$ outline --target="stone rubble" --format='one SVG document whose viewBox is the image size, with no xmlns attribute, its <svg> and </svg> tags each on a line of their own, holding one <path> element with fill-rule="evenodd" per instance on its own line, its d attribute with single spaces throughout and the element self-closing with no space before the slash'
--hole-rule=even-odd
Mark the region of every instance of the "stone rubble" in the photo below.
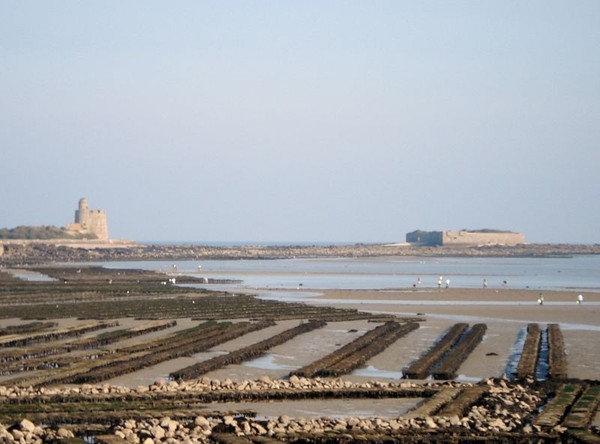
<svg viewBox="0 0 600 444">
<path fill-rule="evenodd" d="M 127 394 L 142 394 L 156 392 L 209 392 L 226 390 L 237 391 L 252 391 L 290 389 L 302 390 L 321 389 L 383 388 L 390 387 L 415 388 L 423 385 L 405 381 L 394 383 L 375 381 L 360 383 L 355 383 L 338 379 L 305 378 L 305 377 L 292 376 L 287 380 L 273 380 L 267 376 L 263 376 L 256 380 L 246 380 L 235 382 L 228 378 L 222 381 L 205 377 L 196 380 L 184 381 L 171 381 L 159 380 L 148 386 L 139 386 L 135 388 L 112 386 L 107 384 L 99 385 L 84 384 L 80 386 L 68 387 L 38 387 L 0 386 L 0 397 L 15 398 L 61 395 L 83 395 L 116 394 L 120 395 Z M 433 387 L 440 384 L 432 384 Z"/>
<path fill-rule="evenodd" d="M 242 416 L 207 417 L 201 416 L 183 420 L 176 420 L 166 417 L 141 420 L 125 419 L 113 427 L 112 434 L 129 442 L 138 444 L 172 443 L 207 443 L 212 433 L 227 432 L 242 436 L 267 436 L 275 438 L 292 435 L 333 433 L 338 434 L 379 434 L 388 435 L 411 431 L 437 431 L 447 429 L 488 433 L 511 432 L 533 433 L 540 431 L 525 422 L 543 400 L 529 389 L 519 384 L 489 379 L 483 383 L 489 385 L 489 390 L 483 399 L 471 408 L 462 418 L 456 415 L 450 417 L 432 416 L 409 418 L 360 418 L 356 417 L 311 419 L 293 418 L 283 415 L 276 419 L 260 420 Z M 379 382 L 354 383 L 337 379 L 311 379 L 293 376 L 286 380 L 274 380 L 265 376 L 257 380 L 234 382 L 229 379 L 222 381 L 206 378 L 182 382 L 160 380 L 149 386 L 132 389 L 122 387 L 85 385 L 65 388 L 0 387 L 0 397 L 12 398 L 45 395 L 83 395 L 189 391 L 250 390 L 256 391 L 274 389 L 310 390 L 329 388 L 419 387 L 424 385 L 406 381 L 397 383 Z M 38 443 L 73 437 L 73 433 L 65 428 L 53 429 L 43 429 L 24 418 L 20 423 L 10 426 L 0 425 L 0 443 Z M 473 386 L 467 383 L 446 382 L 424 384 L 431 387 L 450 386 Z M 564 428 L 559 428 L 555 433 L 562 433 Z"/>
<path fill-rule="evenodd" d="M 73 432 L 65 428 L 52 429 L 39 426 L 24 418 L 22 421 L 9 427 L 0 423 L 0 443 L 9 444 L 24 444 L 28 443 L 37 444 L 41 444 L 47 442 L 52 442 L 65 439 L 74 438 L 75 436 Z"/>
</svg>

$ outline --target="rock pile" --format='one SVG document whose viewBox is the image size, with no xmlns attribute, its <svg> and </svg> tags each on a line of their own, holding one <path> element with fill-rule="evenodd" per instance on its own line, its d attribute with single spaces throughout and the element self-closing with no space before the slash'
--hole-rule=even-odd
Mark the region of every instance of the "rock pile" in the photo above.
<svg viewBox="0 0 600 444">
<path fill-rule="evenodd" d="M 62 428 L 55 429 L 47 428 L 43 428 L 24 418 L 22 421 L 9 427 L 0 424 L 0 442 L 8 444 L 17 443 L 31 443 L 40 444 L 44 442 L 52 442 L 65 439 L 74 438 L 72 431 Z"/>
<path fill-rule="evenodd" d="M 171 442 L 194 443 L 199 443 L 209 442 L 208 437 L 212 434 L 212 430 L 223 422 L 220 420 L 200 416 L 191 421 L 184 422 L 172 420 L 169 416 L 158 419 L 154 418 L 141 421 L 129 420 L 125 420 L 114 429 L 114 435 L 129 442 L 134 443 L 153 444 L 159 442 L 171 443 Z"/>
<path fill-rule="evenodd" d="M 239 436 L 254 437 L 264 436 L 283 440 L 291 437 L 304 438 L 320 436 L 332 441 L 342 441 L 358 436 L 399 437 L 410 434 L 431 433 L 489 436 L 502 433 L 535 434 L 541 432 L 541 428 L 528 422 L 544 399 L 543 395 L 530 386 L 503 380 L 490 379 L 477 384 L 459 383 L 455 382 L 418 384 L 402 381 L 398 383 L 378 382 L 355 383 L 341 380 L 311 379 L 293 376 L 288 380 L 275 380 L 265 376 L 257 380 L 234 382 L 229 379 L 219 380 L 204 378 L 192 381 L 176 382 L 159 381 L 149 386 L 130 389 L 105 385 L 99 386 L 85 385 L 67 388 L 36 388 L 0 387 L 0 397 L 71 396 L 104 396 L 128 394 L 147 394 L 169 392 L 260 391 L 282 389 L 301 392 L 324 389 L 388 388 L 401 386 L 407 388 L 422 387 L 463 389 L 485 385 L 484 396 L 462 415 L 455 414 L 446 416 L 437 414 L 391 418 L 325 417 L 317 419 L 293 418 L 283 414 L 277 418 L 259 419 L 242 415 L 229 415 L 214 413 L 204 416 L 179 416 L 175 419 L 165 416 L 132 419 L 124 418 L 107 429 L 109 433 L 128 442 L 139 444 L 172 443 L 178 442 L 193 443 L 211 442 L 212 436 L 225 433 Z M 9 427 L 0 426 L 0 442 L 39 443 L 74 435 L 67 428 L 44 429 L 25 419 Z M 556 429 L 554 433 L 561 433 L 565 430 Z"/>
<path fill-rule="evenodd" d="M 190 421 L 175 421 L 167 417 L 156 419 L 140 421 L 125 420 L 114 429 L 114 434 L 132 443 L 151 444 L 176 440 L 191 442 L 209 442 L 209 437 L 214 433 L 232 433 L 238 436 L 267 436 L 282 440 L 286 437 L 325 434 L 343 439 L 343 435 L 376 435 L 393 436 L 401 434 L 450 430 L 467 433 L 488 434 L 515 432 L 532 433 L 540 430 L 524 424 L 527 417 L 531 415 L 541 401 L 540 397 L 523 386 L 500 381 L 489 380 L 484 382 L 490 386 L 488 393 L 482 404 L 471 407 L 467 414 L 462 417 L 455 415 L 449 417 L 439 416 L 426 416 L 414 418 L 361 418 L 357 417 L 312 419 L 294 418 L 284 415 L 268 420 L 258 420 L 242 416 L 205 417 L 201 415 Z"/>
<path fill-rule="evenodd" d="M 273 380 L 267 376 L 263 376 L 256 380 L 244 380 L 236 382 L 228 378 L 223 380 L 204 377 L 199 379 L 179 382 L 173 381 L 159 380 L 148 386 L 140 386 L 133 388 L 114 386 L 107 384 L 98 385 L 84 384 L 79 386 L 61 387 L 38 387 L 0 386 L 0 398 L 5 397 L 11 399 L 41 396 L 96 395 L 103 395 L 144 394 L 156 392 L 217 392 L 225 390 L 238 391 L 258 391 L 288 389 L 297 390 L 342 389 L 352 389 L 361 388 L 366 389 L 391 387 L 410 388 L 422 387 L 422 385 L 406 381 L 402 381 L 398 383 L 376 381 L 356 383 L 339 379 L 327 379 L 292 376 L 287 380 Z M 429 384 L 434 387 L 440 384 Z"/>
</svg>

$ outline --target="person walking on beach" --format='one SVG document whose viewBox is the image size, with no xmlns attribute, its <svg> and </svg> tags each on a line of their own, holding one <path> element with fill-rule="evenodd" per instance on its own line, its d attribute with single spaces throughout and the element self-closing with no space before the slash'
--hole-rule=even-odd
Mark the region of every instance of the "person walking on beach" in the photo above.
<svg viewBox="0 0 600 444">
<path fill-rule="evenodd" d="M 584 299 L 582 294 L 579 294 L 577 298 L 577 304 L 580 305 L 582 304 Z"/>
<path fill-rule="evenodd" d="M 545 304 L 544 303 L 544 297 L 542 293 L 540 293 L 538 300 L 538 304 L 541 305 Z"/>
<path fill-rule="evenodd" d="M 450 286 L 450 279 L 447 279 L 446 282 L 446 288 L 449 288 Z"/>
<path fill-rule="evenodd" d="M 440 275 L 437 282 L 439 290 L 440 288 L 441 290 L 441 286 L 443 281 L 443 277 Z"/>
<path fill-rule="evenodd" d="M 487 280 L 488 279 L 483 279 L 483 288 L 487 288 L 488 285 Z"/>
</svg>

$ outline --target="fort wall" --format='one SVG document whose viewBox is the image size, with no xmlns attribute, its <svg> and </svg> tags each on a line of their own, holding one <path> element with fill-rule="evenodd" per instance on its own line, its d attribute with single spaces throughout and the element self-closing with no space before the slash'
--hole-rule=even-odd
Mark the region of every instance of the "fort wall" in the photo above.
<svg viewBox="0 0 600 444">
<path fill-rule="evenodd" d="M 458 230 L 436 231 L 427 231 L 417 230 L 406 234 L 406 242 L 413 244 L 427 246 L 442 246 L 446 245 L 457 246 L 503 245 L 508 245 L 510 246 L 524 244 L 526 239 L 522 233 L 508 231 L 494 230 Z"/>
<path fill-rule="evenodd" d="M 478 231 L 456 230 L 443 231 L 442 245 L 517 245 L 525 243 L 525 239 L 523 233 L 498 231 Z"/>
<path fill-rule="evenodd" d="M 443 233 L 440 231 L 427 231 L 417 230 L 406 234 L 406 242 L 413 244 L 426 245 L 430 246 L 437 245 L 442 245 L 443 239 Z"/>
</svg>

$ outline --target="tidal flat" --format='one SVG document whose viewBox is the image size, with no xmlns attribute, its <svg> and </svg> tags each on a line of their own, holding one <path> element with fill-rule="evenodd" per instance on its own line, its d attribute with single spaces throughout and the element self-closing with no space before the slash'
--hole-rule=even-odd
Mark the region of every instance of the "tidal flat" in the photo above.
<svg viewBox="0 0 600 444">
<path fill-rule="evenodd" d="M 597 436 L 598 374 L 600 367 L 600 294 L 589 293 L 581 304 L 576 304 L 576 291 L 545 291 L 545 305 L 537 305 L 537 290 L 448 289 L 340 290 L 296 289 L 303 301 L 266 300 L 249 295 L 170 285 L 166 274 L 156 271 L 78 266 L 27 267 L 52 279 L 31 280 L 0 270 L 0 370 L 0 421 L 13 439 L 21 434 L 31 440 L 51 440 L 59 432 L 82 438 L 109 435 L 132 442 L 189 439 L 204 442 L 244 439 L 248 442 L 259 437 L 277 442 L 345 442 L 351 440 L 400 442 L 405 441 L 484 439 L 518 442 L 526 437 L 559 443 L 568 433 L 586 440 Z M 486 332 L 465 348 L 458 337 L 420 379 L 406 379 L 405 370 L 441 344 L 449 329 L 463 323 L 465 333 L 483 323 Z M 556 323 L 561 331 L 561 339 L 550 341 L 540 333 L 538 352 L 525 351 L 524 336 L 533 323 L 543 332 Z M 188 380 L 173 377 L 181 370 L 220 358 L 221 366 Z M 575 394 L 554 421 L 543 416 L 564 391 Z M 456 364 L 450 378 L 436 379 L 436 369 L 455 351 L 465 350 L 450 359 Z M 537 364 L 533 371 L 518 376 L 516 369 L 525 354 Z M 551 371 L 550 350 L 563 357 L 563 373 Z M 292 335 L 288 332 L 317 319 L 321 323 Z M 315 368 L 312 375 L 295 374 L 300 368 Z M 180 281 L 194 284 L 195 277 L 178 277 Z M 25 419 L 36 425 L 29 431 Z M 395 327 L 416 324 L 408 330 Z M 575 417 L 568 412 L 584 411 Z M 243 359 L 234 362 L 235 353 Z"/>
</svg>

